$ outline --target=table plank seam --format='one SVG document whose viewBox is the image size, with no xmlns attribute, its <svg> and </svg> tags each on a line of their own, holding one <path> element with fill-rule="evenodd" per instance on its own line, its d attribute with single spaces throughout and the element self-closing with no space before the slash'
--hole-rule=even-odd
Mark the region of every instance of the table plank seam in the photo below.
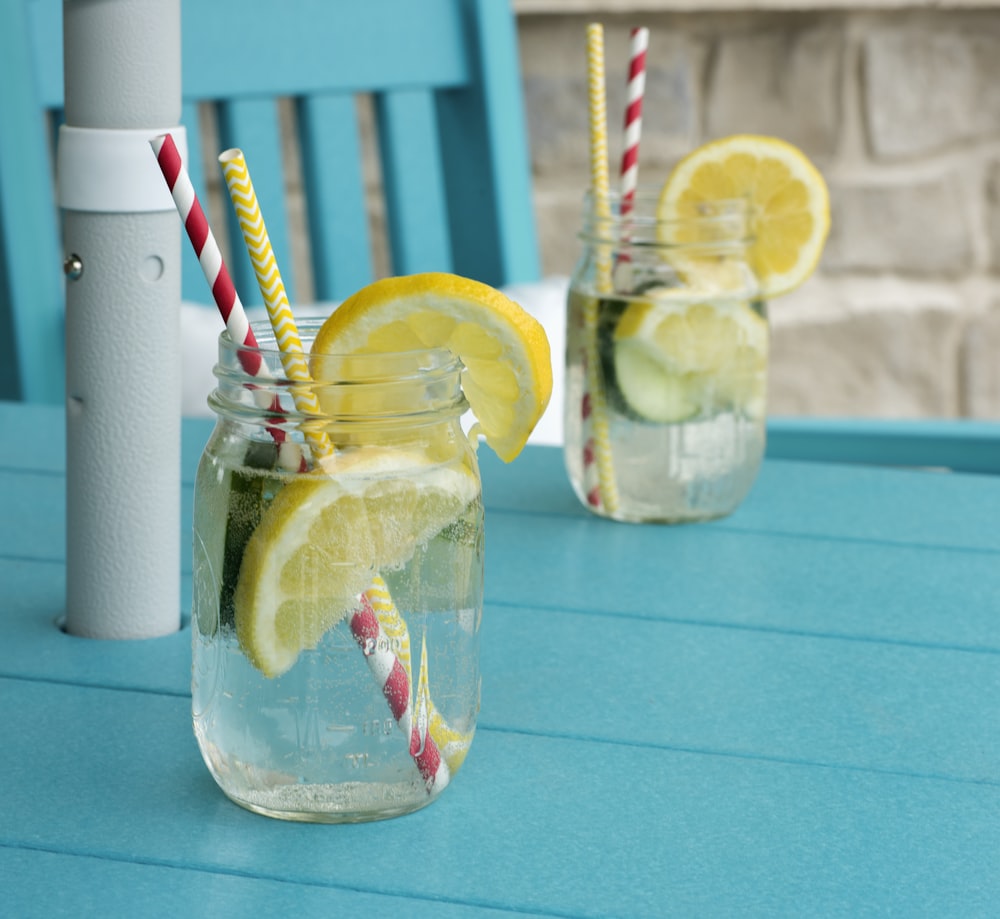
<svg viewBox="0 0 1000 919">
<path fill-rule="evenodd" d="M 900 770 L 840 762 L 807 759 L 704 747 L 603 738 L 567 732 L 537 731 L 520 728 L 511 728 L 481 723 L 478 729 L 515 736 L 519 735 L 552 740 L 564 740 L 583 743 L 703 756 L 799 767 L 814 768 L 922 781 L 941 782 L 965 786 L 1000 787 L 1000 780 L 971 778 L 941 773 Z"/>
<path fill-rule="evenodd" d="M 0 553 L 0 561 L 7 561 L 30 564 L 34 563 L 50 565 L 57 565 L 64 568 L 66 561 L 65 556 L 59 557 L 25 556 L 13 554 Z"/>
<path fill-rule="evenodd" d="M 35 475 L 50 478 L 59 478 L 65 480 L 66 474 L 64 469 L 56 469 L 34 466 L 21 466 L 9 465 L 0 463 L 0 474 L 7 473 L 20 476 L 23 475 Z"/>
<path fill-rule="evenodd" d="M 731 535 L 848 544 L 882 548 L 930 551 L 940 551 L 992 555 L 1000 555 L 1000 547 L 978 546 L 865 537 L 815 533 L 810 531 L 769 530 L 742 526 L 716 521 L 694 524 L 673 525 L 661 524 L 636 524 L 586 517 L 576 514 L 524 508 L 494 507 L 487 499 L 485 506 L 487 519 L 496 515 L 521 516 L 535 520 L 542 519 L 586 521 L 588 526 L 602 527 L 628 527 L 641 526 L 660 530 L 665 533 L 682 533 L 693 536 L 709 536 L 713 533 L 722 532 Z"/>
<path fill-rule="evenodd" d="M 417 900 L 424 902 L 491 910 L 499 914 L 542 916 L 554 919 L 581 919 L 580 914 L 542 908 L 534 908 L 506 905 L 482 899 L 436 896 L 414 892 L 394 892 L 372 887 L 302 878 L 291 878 L 256 870 L 252 871 L 220 866 L 201 865 L 151 857 L 126 856 L 109 851 L 85 851 L 70 847 L 47 846 L 36 842 L 0 839 L 0 848 L 18 851 L 29 851 L 129 865 L 135 865 L 193 872 L 210 875 L 271 882 L 289 886 L 344 891 L 406 902 Z"/>
<path fill-rule="evenodd" d="M 179 699 L 191 699 L 191 694 L 189 690 L 183 691 L 164 688 L 145 687 L 134 684 L 127 685 L 108 683 L 84 682 L 79 679 L 63 679 L 56 677 L 0 672 L 0 680 L 8 680 L 15 682 L 68 687 L 82 689 L 133 693 Z"/>
<path fill-rule="evenodd" d="M 917 542 L 906 540 L 892 540 L 869 537 L 819 534 L 806 531 L 802 532 L 779 530 L 766 530 L 721 523 L 710 524 L 715 530 L 735 535 L 748 535 L 769 538 L 796 540 L 807 540 L 815 542 L 838 543 L 881 548 L 900 549 L 934 552 L 938 551 L 990 555 L 1000 555 L 1000 547 L 960 545 L 930 542 Z"/>
<path fill-rule="evenodd" d="M 593 609 L 536 603 L 528 604 L 487 597 L 485 605 L 527 612 L 531 610 L 543 613 L 560 613 L 606 618 L 617 622 L 623 619 L 647 623 L 654 623 L 787 636 L 909 648 L 923 650 L 992 655 L 1000 655 L 1000 647 L 979 646 L 919 641 L 912 639 L 888 638 L 876 636 L 814 631 L 758 624 L 732 622 L 704 619 L 694 619 L 664 615 L 644 615 L 633 610 L 621 610 Z"/>
</svg>

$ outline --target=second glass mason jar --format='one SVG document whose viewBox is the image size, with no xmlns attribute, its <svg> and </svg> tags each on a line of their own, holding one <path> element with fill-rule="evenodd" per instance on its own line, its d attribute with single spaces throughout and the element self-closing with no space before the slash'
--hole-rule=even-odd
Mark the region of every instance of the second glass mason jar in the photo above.
<svg viewBox="0 0 1000 919">
<path fill-rule="evenodd" d="M 479 705 L 479 640 L 483 590 L 483 512 L 476 456 L 459 423 L 466 404 L 460 385 L 461 364 L 448 351 L 312 358 L 309 386 L 286 379 L 271 330 L 255 327 L 259 349 L 244 348 L 220 336 L 217 388 L 209 399 L 218 419 L 199 466 L 195 488 L 193 591 L 193 712 L 195 732 L 204 760 L 221 789 L 241 806 L 269 816 L 317 822 L 353 822 L 402 815 L 432 802 L 462 765 L 474 733 Z M 300 331 L 306 351 L 319 324 L 302 322 Z M 319 410 L 302 411 L 306 389 L 318 397 Z"/>
<path fill-rule="evenodd" d="M 747 202 L 739 200 L 699 204 L 691 214 L 671 221 L 659 218 L 657 192 L 640 190 L 630 211 L 623 215 L 619 196 L 612 195 L 607 209 L 596 207 L 593 195 L 587 194 L 581 240 L 584 250 L 572 277 L 568 296 L 564 425 L 566 469 L 577 496 L 593 512 L 620 520 L 676 523 L 714 518 L 731 513 L 747 495 L 757 474 L 765 446 L 768 327 L 755 276 L 748 259 L 750 225 Z"/>
</svg>

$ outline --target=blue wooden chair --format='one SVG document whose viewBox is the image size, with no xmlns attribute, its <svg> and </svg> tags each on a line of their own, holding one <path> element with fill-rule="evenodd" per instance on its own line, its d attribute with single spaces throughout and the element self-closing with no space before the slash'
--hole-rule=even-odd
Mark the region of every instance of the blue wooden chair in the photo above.
<svg viewBox="0 0 1000 919">
<path fill-rule="evenodd" d="M 237 145 L 245 151 L 279 265 L 292 265 L 277 99 L 292 99 L 300 151 L 315 298 L 336 301 L 374 278 L 355 96 L 370 93 L 374 107 L 392 274 L 429 270 L 455 271 L 495 285 L 535 280 L 539 272 L 514 20 L 508 0 L 367 0 L 357 3 L 287 0 L 278 7 L 266 0 L 185 0 L 182 15 L 184 123 L 190 152 L 201 150 L 198 105 L 214 109 L 221 149 Z M 53 402 L 63 401 L 63 281 L 54 197 L 52 148 L 62 100 L 62 0 L 8 0 L 0 42 L 0 397 Z M 229 265 L 243 300 L 249 305 L 260 301 L 251 266 L 241 246 L 235 246 Z M 186 299 L 210 303 L 203 275 L 185 240 L 183 291 Z M 207 164 L 192 154 L 188 167 L 197 190 L 204 196 Z M 222 41 L 237 14 L 242 26 L 239 42 Z M 290 272 L 284 271 L 291 298 L 296 296 Z M 241 239 L 234 222 L 229 238 Z"/>
</svg>

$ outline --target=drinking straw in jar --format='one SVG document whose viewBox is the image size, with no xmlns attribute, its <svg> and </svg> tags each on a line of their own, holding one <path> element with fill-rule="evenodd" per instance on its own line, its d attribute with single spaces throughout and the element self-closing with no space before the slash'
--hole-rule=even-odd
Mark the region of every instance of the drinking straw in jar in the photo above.
<svg viewBox="0 0 1000 919">
<path fill-rule="evenodd" d="M 421 668 L 415 705 L 412 693 L 412 681 L 408 631 L 394 604 L 384 581 L 376 576 L 350 620 L 351 632 L 366 658 L 373 677 L 382 690 L 392 715 L 409 743 L 410 753 L 430 792 L 438 793 L 449 783 L 451 774 L 461 765 L 472 739 L 472 734 L 453 731 L 446 723 L 430 697 L 427 670 L 426 640 L 422 645 Z"/>
<path fill-rule="evenodd" d="M 219 248 L 172 135 L 168 133 L 153 138 L 150 143 L 185 229 L 213 295 L 214 300 L 232 341 L 247 347 L 238 351 L 238 358 L 248 376 L 263 380 L 271 377 L 270 371 L 261 357 L 256 339 Z M 267 430 L 279 448 L 279 462 L 284 468 L 305 470 L 304 462 L 299 445 L 287 439 L 282 428 L 272 426 Z M 253 390 L 258 405 L 277 415 L 283 414 L 284 410 L 277 395 L 269 394 L 266 389 Z"/>
<path fill-rule="evenodd" d="M 642 109 L 644 97 L 647 53 L 649 36 L 649 30 L 644 27 L 635 27 L 630 34 L 630 52 L 624 123 L 624 139 L 621 166 L 621 187 L 620 214 L 624 216 L 632 212 L 638 183 L 639 152 L 642 123 Z"/>
<path fill-rule="evenodd" d="M 291 381 L 308 385 L 292 388 L 292 394 L 297 410 L 308 417 L 316 417 L 321 413 L 318 399 L 311 386 L 312 380 L 297 328 L 277 265 L 243 153 L 239 148 L 224 151 L 219 158 L 230 195 L 276 339 L 284 371 Z M 326 433 L 307 427 L 302 431 L 315 457 L 323 458 L 332 455 L 335 449 Z"/>
<path fill-rule="evenodd" d="M 587 490 L 587 501 L 596 506 L 602 506 L 610 513 L 617 511 L 619 500 L 612 459 L 605 395 L 601 381 L 601 368 L 598 350 L 597 333 L 600 296 L 612 291 L 612 268 L 610 255 L 606 246 L 598 245 L 596 256 L 596 285 L 598 297 L 585 297 L 583 312 L 585 339 L 585 391 L 581 410 L 585 427 L 593 436 L 585 439 L 583 463 L 586 483 L 588 474 L 596 470 L 596 483 Z M 603 230 L 611 216 L 608 167 L 608 144 L 603 26 L 597 22 L 587 25 L 587 57 L 590 172 L 593 218 Z"/>
</svg>

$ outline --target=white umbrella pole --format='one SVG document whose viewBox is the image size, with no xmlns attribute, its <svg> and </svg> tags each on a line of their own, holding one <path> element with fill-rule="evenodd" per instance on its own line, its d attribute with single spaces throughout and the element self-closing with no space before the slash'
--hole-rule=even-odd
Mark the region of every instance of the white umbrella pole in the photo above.
<svg viewBox="0 0 1000 919">
<path fill-rule="evenodd" d="M 179 134 L 181 95 L 180 0 L 64 0 L 65 125 L 60 134 L 58 164 L 59 202 L 63 210 L 67 284 L 66 354 L 67 392 L 67 631 L 97 638 L 145 638 L 177 631 L 180 623 L 180 230 L 177 215 L 147 140 L 167 130 Z"/>
</svg>

